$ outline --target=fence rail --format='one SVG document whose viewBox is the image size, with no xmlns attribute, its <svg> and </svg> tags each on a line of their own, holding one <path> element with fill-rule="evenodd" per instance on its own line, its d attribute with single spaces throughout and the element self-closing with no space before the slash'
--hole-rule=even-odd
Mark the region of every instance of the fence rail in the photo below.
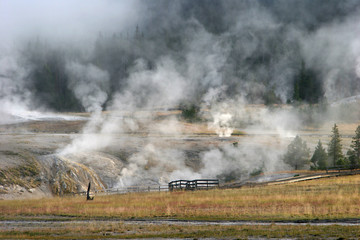
<svg viewBox="0 0 360 240">
<path fill-rule="evenodd" d="M 328 172 L 332 172 L 336 171 L 334 172 L 349 171 L 358 171 L 360 170 L 360 166 L 358 165 L 336 165 L 338 166 L 328 167 L 325 169 L 328 174 Z"/>
<path fill-rule="evenodd" d="M 219 187 L 219 180 L 217 179 L 198 179 L 194 180 L 179 180 L 173 181 L 168 184 L 168 187 L 169 191 L 178 190 L 198 190 L 214 188 Z"/>
<path fill-rule="evenodd" d="M 120 193 L 142 192 L 157 192 L 168 191 L 168 187 L 165 185 L 161 185 L 157 186 L 130 186 L 123 188 L 115 188 L 100 190 L 95 191 L 95 193 L 113 194 Z"/>
<path fill-rule="evenodd" d="M 198 190 L 215 188 L 219 187 L 219 179 L 197 179 L 195 180 L 178 180 L 170 182 L 168 185 L 144 186 L 130 186 L 122 188 L 112 188 L 106 189 L 92 190 L 91 193 L 99 195 L 122 194 L 136 192 L 161 192 L 177 190 Z M 81 192 L 62 194 L 64 195 L 68 195 L 72 196 L 77 195 L 85 195 L 88 193 L 85 191 Z"/>
<path fill-rule="evenodd" d="M 98 195 L 103 195 L 118 194 L 122 194 L 136 192 L 161 192 L 168 191 L 168 186 L 166 185 L 161 185 L 157 186 L 130 186 L 122 188 L 115 188 L 103 189 L 91 190 L 91 193 Z M 87 194 L 86 190 L 81 192 L 64 194 L 65 195 L 85 195 Z"/>
</svg>

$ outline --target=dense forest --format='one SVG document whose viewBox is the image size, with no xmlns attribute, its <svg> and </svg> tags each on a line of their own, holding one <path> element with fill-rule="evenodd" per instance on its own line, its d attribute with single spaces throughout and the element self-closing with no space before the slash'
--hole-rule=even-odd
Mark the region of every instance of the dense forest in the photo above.
<svg viewBox="0 0 360 240">
<path fill-rule="evenodd" d="M 37 35 L 27 39 L 18 50 L 18 61 L 26 73 L 23 77 L 25 89 L 32 93 L 32 101 L 42 106 L 59 111 L 92 111 L 91 106 L 83 96 L 95 94 L 104 109 L 112 101 L 115 94 L 130 91 L 137 96 L 136 105 L 140 107 L 147 103 L 149 95 L 155 94 L 161 84 L 155 81 L 144 81 L 133 87 L 134 74 L 144 71 L 146 76 L 163 69 L 167 70 L 170 61 L 171 68 L 186 86 L 183 90 L 183 98 L 173 102 L 158 103 L 167 107 L 179 106 L 182 102 L 200 103 L 209 89 L 222 87 L 227 97 L 242 96 L 249 103 L 263 103 L 268 104 L 304 102 L 313 104 L 325 101 L 332 101 L 358 94 L 360 89 L 359 78 L 353 68 L 346 63 L 357 60 L 355 56 L 346 53 L 352 49 L 335 49 L 331 39 L 334 35 L 332 28 L 344 28 L 350 25 L 360 6 L 360 1 L 316 0 L 269 0 L 265 1 L 205 0 L 190 0 L 176 1 L 153 0 L 140 2 L 145 16 L 136 22 L 132 22 L 116 31 L 98 30 L 91 43 L 84 43 L 85 47 L 79 48 L 71 40 L 64 44 L 54 43 L 44 35 Z M 329 33 L 329 39 L 323 36 L 324 31 Z M 335 50 L 345 54 L 328 53 Z M 79 82 L 89 88 L 78 87 Z M 94 92 L 99 90 L 103 93 L 99 95 Z M 108 24 L 117 25 L 117 21 Z"/>
</svg>

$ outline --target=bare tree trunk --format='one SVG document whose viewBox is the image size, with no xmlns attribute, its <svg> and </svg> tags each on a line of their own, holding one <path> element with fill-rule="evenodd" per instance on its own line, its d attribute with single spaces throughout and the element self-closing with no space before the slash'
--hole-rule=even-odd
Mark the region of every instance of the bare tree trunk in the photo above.
<svg viewBox="0 0 360 240">
<path fill-rule="evenodd" d="M 90 197 L 90 194 L 91 182 L 89 182 L 87 193 L 87 200 L 93 200 L 94 198 L 95 197 Z"/>
</svg>

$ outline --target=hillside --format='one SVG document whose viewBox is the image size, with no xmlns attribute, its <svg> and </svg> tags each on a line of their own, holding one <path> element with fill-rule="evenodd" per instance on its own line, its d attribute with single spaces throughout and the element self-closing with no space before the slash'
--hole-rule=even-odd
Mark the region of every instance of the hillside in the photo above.
<svg viewBox="0 0 360 240">
<path fill-rule="evenodd" d="M 133 120 L 139 125 L 135 128 L 131 125 L 111 133 L 91 133 L 85 131 L 92 119 L 81 113 L 83 119 L 78 119 L 79 114 L 67 114 L 62 118 L 46 118 L 31 119 L 12 124 L 0 125 L 0 146 L 1 199 L 41 197 L 83 192 L 87 189 L 88 182 L 92 182 L 93 191 L 111 188 L 122 188 L 132 186 L 154 186 L 165 185 L 170 181 L 178 179 L 219 178 L 222 183 L 230 181 L 245 181 L 252 174 L 260 170 L 270 174 L 274 171 L 290 169 L 281 162 L 281 156 L 292 139 L 291 131 L 287 135 L 275 129 L 254 130 L 250 127 L 242 129 L 232 129 L 234 135 L 220 138 L 214 125 L 206 122 L 188 122 L 181 119 L 179 111 L 154 111 L 151 115 L 140 113 Z M 329 139 L 331 123 L 327 123 L 318 128 L 305 128 L 297 131 L 306 142 L 312 150 L 320 138 L 325 144 Z M 357 123 L 338 123 L 344 148 L 348 148 Z M 262 107 L 249 105 L 248 109 L 256 115 Z M 114 117 L 114 113 L 104 112 L 103 117 Z"/>
</svg>

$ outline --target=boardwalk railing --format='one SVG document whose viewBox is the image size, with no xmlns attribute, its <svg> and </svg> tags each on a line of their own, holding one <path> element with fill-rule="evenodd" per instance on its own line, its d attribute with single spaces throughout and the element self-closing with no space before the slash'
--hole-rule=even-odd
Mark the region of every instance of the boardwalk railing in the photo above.
<svg viewBox="0 0 360 240">
<path fill-rule="evenodd" d="M 344 171 L 358 171 L 360 170 L 360 166 L 357 164 L 355 165 L 340 165 L 329 167 L 328 167 L 325 169 L 327 173 L 330 172 L 335 171 L 339 172 Z"/>
<path fill-rule="evenodd" d="M 168 187 L 169 191 L 178 190 L 198 190 L 214 188 L 219 187 L 219 180 L 217 179 L 198 179 L 194 180 L 179 180 L 173 181 L 168 184 Z"/>
<path fill-rule="evenodd" d="M 164 185 L 142 186 L 131 186 L 120 188 L 96 189 L 91 191 L 92 194 L 100 195 L 121 194 L 129 193 L 134 192 L 160 192 L 178 190 L 197 190 L 214 188 L 219 187 L 219 179 L 197 179 L 195 180 L 179 180 L 170 182 L 168 185 Z M 85 195 L 88 193 L 85 191 L 81 192 L 63 194 L 65 196 Z"/>
<path fill-rule="evenodd" d="M 98 189 L 90 191 L 97 195 L 103 195 L 118 194 L 122 194 L 136 192 L 161 192 L 168 191 L 168 186 L 166 185 L 157 185 L 153 186 L 131 186 L 120 188 L 99 189 Z M 79 195 L 85 195 L 87 194 L 86 190 L 81 192 L 63 194 L 66 195 L 72 196 Z"/>
<path fill-rule="evenodd" d="M 96 193 L 113 194 L 122 193 L 141 192 L 155 192 L 168 191 L 168 187 L 165 185 L 160 185 L 158 186 L 130 186 L 122 188 L 114 188 L 102 190 L 98 190 L 94 192 Z"/>
</svg>

